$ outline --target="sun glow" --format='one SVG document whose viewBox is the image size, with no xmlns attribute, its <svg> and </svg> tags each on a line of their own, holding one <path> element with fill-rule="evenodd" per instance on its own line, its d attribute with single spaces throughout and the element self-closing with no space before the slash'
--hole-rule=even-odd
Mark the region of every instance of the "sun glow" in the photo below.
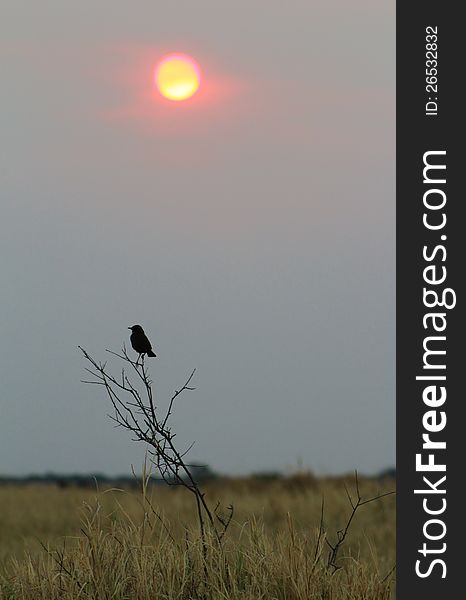
<svg viewBox="0 0 466 600">
<path fill-rule="evenodd" d="M 161 95 L 170 100 L 175 101 L 181 101 L 190 98 L 196 93 L 199 88 L 201 79 L 199 66 L 190 56 L 182 54 L 169 54 L 161 59 L 156 68 L 155 75 L 155 81 L 157 88 Z"/>
</svg>

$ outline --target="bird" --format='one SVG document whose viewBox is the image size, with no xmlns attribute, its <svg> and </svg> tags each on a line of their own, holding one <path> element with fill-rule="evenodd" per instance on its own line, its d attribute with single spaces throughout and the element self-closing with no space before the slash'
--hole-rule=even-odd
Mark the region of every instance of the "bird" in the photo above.
<svg viewBox="0 0 466 600">
<path fill-rule="evenodd" d="M 130 341 L 133 348 L 139 355 L 138 360 L 141 355 L 143 360 L 146 353 L 148 357 L 156 357 L 156 354 L 152 350 L 151 344 L 144 332 L 143 328 L 139 325 L 132 325 L 134 326 L 128 327 L 132 332 L 130 336 Z"/>
</svg>

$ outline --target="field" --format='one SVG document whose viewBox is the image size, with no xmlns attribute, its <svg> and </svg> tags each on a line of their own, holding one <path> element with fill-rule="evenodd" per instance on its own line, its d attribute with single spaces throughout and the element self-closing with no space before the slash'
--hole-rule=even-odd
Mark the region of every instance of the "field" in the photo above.
<svg viewBox="0 0 466 600">
<path fill-rule="evenodd" d="M 214 481 L 205 485 L 206 499 L 215 504 L 219 499 L 224 507 L 234 504 L 234 516 L 220 546 L 208 531 L 205 555 L 198 532 L 195 507 L 190 493 L 181 488 L 150 486 L 145 490 L 96 490 L 39 485 L 0 487 L 0 599 L 56 600 L 76 598 L 154 600 L 159 599 L 312 600 L 381 600 L 394 597 L 395 533 L 395 496 L 388 496 L 358 507 L 333 565 L 329 565 L 329 543 L 334 547 L 346 526 L 352 510 L 345 488 L 356 502 L 355 478 L 316 479 L 310 474 L 299 474 L 288 478 L 275 480 L 241 479 Z M 395 489 L 393 479 L 378 481 L 360 478 L 359 487 L 362 499 L 369 498 Z M 322 497 L 324 501 L 324 517 L 322 522 Z"/>
</svg>

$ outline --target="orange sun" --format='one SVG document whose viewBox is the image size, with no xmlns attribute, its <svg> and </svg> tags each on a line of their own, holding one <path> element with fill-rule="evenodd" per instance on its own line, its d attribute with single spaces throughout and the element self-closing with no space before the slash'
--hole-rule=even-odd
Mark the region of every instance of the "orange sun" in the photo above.
<svg viewBox="0 0 466 600">
<path fill-rule="evenodd" d="M 165 56 L 159 62 L 156 68 L 155 75 L 155 81 L 157 88 L 161 95 L 170 100 L 175 101 L 180 101 L 185 100 L 193 96 L 199 88 L 201 79 L 199 66 L 194 59 L 184 54 L 174 53 Z"/>
</svg>

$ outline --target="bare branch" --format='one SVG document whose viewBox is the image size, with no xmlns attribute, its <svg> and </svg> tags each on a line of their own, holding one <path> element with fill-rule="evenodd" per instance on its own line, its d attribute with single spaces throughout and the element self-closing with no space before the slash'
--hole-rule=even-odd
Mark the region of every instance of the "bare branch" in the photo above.
<svg viewBox="0 0 466 600">
<path fill-rule="evenodd" d="M 219 545 L 233 518 L 233 506 L 227 507 L 228 513 L 225 517 L 218 513 L 219 504 L 213 511 L 209 506 L 202 491 L 193 474 L 193 466 L 184 460 L 194 444 L 190 444 L 186 450 L 180 452 L 173 441 L 176 435 L 167 424 L 172 413 L 176 398 L 184 392 L 196 389 L 191 385 L 196 369 L 192 371 L 182 387 L 175 391 L 169 402 L 165 415 L 160 419 L 154 400 L 151 379 L 142 357 L 141 362 L 132 360 L 124 345 L 120 353 L 107 349 L 106 352 L 124 362 L 118 380 L 107 368 L 107 363 L 96 362 L 83 347 L 79 347 L 90 366 L 84 369 L 94 378 L 83 383 L 104 385 L 115 414 L 109 416 L 117 427 L 122 427 L 132 434 L 134 440 L 147 443 L 149 447 L 148 455 L 157 472 L 168 485 L 181 485 L 194 495 L 196 506 L 205 562 L 204 568 L 207 569 L 207 550 L 206 523 L 211 528 Z M 161 518 L 145 496 L 145 499 L 155 516 L 162 522 Z M 130 377 L 124 367 L 126 363 L 137 380 Z"/>
<path fill-rule="evenodd" d="M 377 495 L 368 499 L 363 499 L 360 493 L 358 474 L 355 470 L 355 484 L 357 499 L 355 503 L 346 486 L 345 489 L 348 499 L 352 509 L 345 526 L 342 530 L 338 530 L 336 533 L 337 539 L 333 545 L 328 539 L 325 540 L 330 550 L 327 561 L 327 568 L 331 569 L 333 574 L 342 567 L 337 564 L 338 554 L 348 534 L 351 525 L 359 508 L 364 505 L 371 503 L 390 495 L 395 494 L 395 492 L 393 491 Z M 323 521 L 323 516 L 322 515 L 321 524 Z"/>
</svg>

